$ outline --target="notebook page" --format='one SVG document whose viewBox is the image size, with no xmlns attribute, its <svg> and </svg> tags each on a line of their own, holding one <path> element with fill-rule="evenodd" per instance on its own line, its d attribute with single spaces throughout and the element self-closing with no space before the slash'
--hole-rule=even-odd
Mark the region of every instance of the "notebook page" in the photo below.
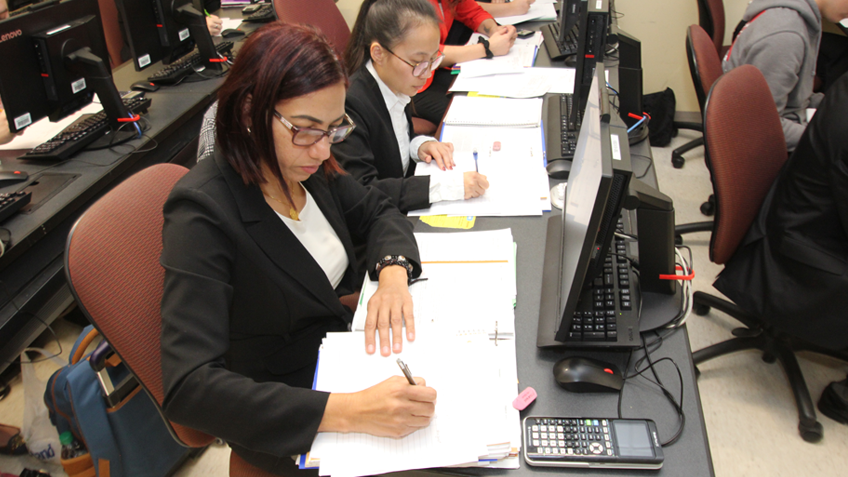
<svg viewBox="0 0 848 477">
<path fill-rule="evenodd" d="M 479 125 L 529 127 L 536 127 L 540 126 L 543 100 L 539 98 L 523 99 L 499 98 L 487 98 L 460 96 L 455 96 L 445 118 L 444 124 L 459 125 Z"/>
</svg>

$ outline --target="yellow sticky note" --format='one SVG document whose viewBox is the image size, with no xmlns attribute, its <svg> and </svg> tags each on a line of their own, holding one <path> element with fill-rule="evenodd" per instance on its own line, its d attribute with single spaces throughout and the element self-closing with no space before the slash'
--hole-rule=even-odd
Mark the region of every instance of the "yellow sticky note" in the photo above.
<svg viewBox="0 0 848 477">
<path fill-rule="evenodd" d="M 493 95 L 489 95 L 481 94 L 477 92 L 468 92 L 467 95 L 469 97 L 491 98 L 499 98 L 502 96 Z"/>
<path fill-rule="evenodd" d="M 476 216 L 458 216 L 436 215 L 434 216 L 421 216 L 420 220 L 433 227 L 461 229 L 472 229 L 476 220 Z"/>
</svg>

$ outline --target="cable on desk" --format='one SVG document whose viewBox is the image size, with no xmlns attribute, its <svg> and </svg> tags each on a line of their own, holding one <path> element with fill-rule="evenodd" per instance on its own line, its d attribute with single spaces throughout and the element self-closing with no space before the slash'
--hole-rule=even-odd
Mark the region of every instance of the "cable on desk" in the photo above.
<svg viewBox="0 0 848 477">
<path fill-rule="evenodd" d="M 653 165 L 653 159 L 650 157 L 645 155 L 632 153 L 631 151 L 631 157 L 638 157 L 643 158 L 648 161 L 648 164 L 644 172 L 640 175 L 635 176 L 636 179 L 641 179 L 645 177 L 648 173 Z"/>
</svg>

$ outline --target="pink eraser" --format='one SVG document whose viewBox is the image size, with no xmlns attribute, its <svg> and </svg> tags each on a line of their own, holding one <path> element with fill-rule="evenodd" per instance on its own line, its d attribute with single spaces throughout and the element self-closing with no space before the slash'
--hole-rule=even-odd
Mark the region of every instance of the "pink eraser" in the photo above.
<svg viewBox="0 0 848 477">
<path fill-rule="evenodd" d="M 493 151 L 500 151 L 501 147 L 501 143 L 499 141 L 495 141 L 493 144 Z"/>
<path fill-rule="evenodd" d="M 512 404 L 514 408 L 520 411 L 525 409 L 528 406 L 536 399 L 537 395 L 536 391 L 531 387 L 527 387 L 516 397 Z"/>
</svg>

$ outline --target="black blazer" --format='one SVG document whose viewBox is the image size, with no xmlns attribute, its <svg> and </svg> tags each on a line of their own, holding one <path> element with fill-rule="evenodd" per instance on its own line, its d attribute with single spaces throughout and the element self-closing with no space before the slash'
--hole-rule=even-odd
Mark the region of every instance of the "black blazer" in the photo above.
<svg viewBox="0 0 848 477">
<path fill-rule="evenodd" d="M 793 154 L 787 162 L 765 200 L 759 215 L 740 247 L 715 282 L 714 286 L 744 309 L 758 314 L 778 329 L 831 349 L 848 349 L 848 224 L 848 124 L 843 117 L 848 105 L 848 74 L 831 87 Z"/>
<path fill-rule="evenodd" d="M 346 112 L 357 125 L 352 134 L 341 143 L 332 146 L 332 153 L 345 170 L 363 184 L 374 186 L 386 193 L 403 213 L 413 210 L 429 207 L 429 176 L 414 176 L 415 162 L 411 160 L 405 176 L 403 172 L 401 157 L 390 116 L 378 84 L 369 71 L 364 66 L 351 76 L 351 83 L 346 96 L 345 106 Z M 405 112 L 409 125 L 410 141 L 413 137 L 413 127 L 408 106 Z"/>
<path fill-rule="evenodd" d="M 308 451 L 323 415 L 328 394 L 311 390 L 319 345 L 326 332 L 347 330 L 353 314 L 337 298 L 358 289 L 351 233 L 367 238 L 368 261 L 375 264 L 385 255 L 401 254 L 413 261 L 416 275 L 421 271 L 411 224 L 380 191 L 365 188 L 348 175 L 327 178 L 320 171 L 303 183 L 343 243 L 351 264 L 335 291 L 320 266 L 265 201 L 259 186 L 245 184 L 219 152 L 213 159 L 199 162 L 175 187 L 164 207 L 163 252 L 160 260 L 165 270 L 161 344 L 165 415 L 173 421 L 227 440 L 245 460 L 271 471 L 291 466 L 291 455 Z"/>
</svg>

